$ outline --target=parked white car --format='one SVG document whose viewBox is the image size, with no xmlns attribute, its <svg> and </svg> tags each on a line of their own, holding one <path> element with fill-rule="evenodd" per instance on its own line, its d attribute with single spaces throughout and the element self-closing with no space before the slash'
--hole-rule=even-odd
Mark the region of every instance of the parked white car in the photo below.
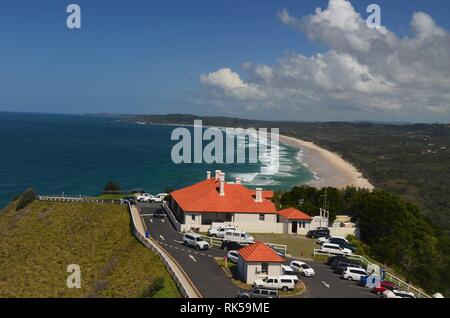
<svg viewBox="0 0 450 318">
<path fill-rule="evenodd" d="M 213 227 L 208 230 L 208 234 L 209 236 L 223 238 L 225 234 L 226 231 L 236 231 L 239 229 L 235 226 L 231 225 L 220 225 L 222 226 Z"/>
<path fill-rule="evenodd" d="M 349 249 L 340 247 L 338 244 L 326 243 L 324 244 L 323 244 L 320 250 L 323 252 L 325 252 L 336 255 L 352 255 L 352 251 Z"/>
<path fill-rule="evenodd" d="M 155 197 L 152 195 L 148 193 L 143 193 L 139 195 L 136 198 L 137 201 L 140 202 L 152 202 L 152 199 L 153 201 Z"/>
<path fill-rule="evenodd" d="M 304 262 L 300 261 L 291 261 L 290 266 L 296 274 L 297 273 L 298 273 L 304 276 L 309 277 L 315 276 L 315 272 L 314 269 Z"/>
<path fill-rule="evenodd" d="M 294 280 L 291 278 L 285 278 L 281 276 L 280 277 L 268 276 L 267 277 L 260 279 L 256 280 L 253 285 L 255 286 L 253 287 L 259 287 L 271 289 L 277 289 L 281 290 L 286 291 L 294 289 L 296 284 Z"/>
<path fill-rule="evenodd" d="M 289 278 L 293 279 L 296 283 L 300 280 L 299 279 L 295 272 L 291 267 L 286 265 L 283 265 L 281 266 L 283 275 L 282 277 Z"/>
<path fill-rule="evenodd" d="M 317 244 L 321 245 L 325 243 L 329 243 L 329 237 L 321 237 L 319 238 L 318 238 L 316 242 L 317 242 Z"/>
<path fill-rule="evenodd" d="M 224 235 L 224 241 L 229 241 L 241 243 L 252 243 L 255 241 L 254 237 L 243 231 L 238 230 L 236 231 L 231 230 L 227 230 Z"/>
<path fill-rule="evenodd" d="M 414 293 L 402 290 L 395 289 L 392 291 L 397 297 L 404 298 L 416 298 L 415 294 Z"/>
<path fill-rule="evenodd" d="M 227 255 L 227 259 L 233 263 L 237 264 L 239 260 L 239 255 L 238 251 L 229 251 Z"/>
<path fill-rule="evenodd" d="M 196 233 L 192 233 L 190 232 L 183 235 L 183 243 L 184 245 L 196 248 L 198 250 L 206 250 L 210 248 L 209 243 L 204 240 L 202 236 Z"/>
<path fill-rule="evenodd" d="M 382 298 L 416 298 L 416 296 L 411 292 L 404 291 L 400 290 L 396 290 L 390 291 L 392 290 L 387 290 L 382 293 Z"/>
<path fill-rule="evenodd" d="M 364 269 L 353 267 L 347 267 L 343 273 L 342 276 L 342 278 L 350 281 L 360 281 L 362 277 L 368 276 L 369 275 Z"/>
<path fill-rule="evenodd" d="M 151 202 L 160 203 L 161 203 L 165 200 L 163 199 L 169 195 L 170 194 L 164 193 L 160 193 L 156 195 Z"/>
</svg>

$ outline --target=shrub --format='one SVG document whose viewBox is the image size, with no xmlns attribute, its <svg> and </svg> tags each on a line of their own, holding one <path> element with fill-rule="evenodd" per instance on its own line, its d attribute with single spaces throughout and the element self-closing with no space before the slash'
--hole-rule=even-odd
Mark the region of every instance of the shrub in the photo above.
<svg viewBox="0 0 450 318">
<path fill-rule="evenodd" d="M 153 279 L 148 287 L 143 292 L 141 297 L 146 298 L 151 298 L 155 296 L 164 286 L 164 281 L 163 277 L 158 276 Z"/>
<path fill-rule="evenodd" d="M 121 191 L 121 186 L 118 184 L 112 181 L 110 181 L 105 185 L 104 192 L 116 192 Z"/>
<path fill-rule="evenodd" d="M 18 201 L 16 207 L 16 211 L 23 209 L 29 204 L 35 200 L 37 196 L 34 189 L 32 188 L 28 188 L 18 199 Z"/>
</svg>

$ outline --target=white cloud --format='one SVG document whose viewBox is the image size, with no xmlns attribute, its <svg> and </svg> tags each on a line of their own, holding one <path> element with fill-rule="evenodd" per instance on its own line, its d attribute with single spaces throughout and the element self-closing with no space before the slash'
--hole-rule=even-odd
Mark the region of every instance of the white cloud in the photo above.
<svg viewBox="0 0 450 318">
<path fill-rule="evenodd" d="M 201 79 L 202 84 L 221 90 L 227 95 L 242 100 L 251 100 L 263 98 L 264 94 L 258 89 L 256 85 L 246 83 L 241 79 L 239 75 L 228 68 L 223 68 L 217 71 L 207 74 L 201 75 L 200 79 Z"/>
<path fill-rule="evenodd" d="M 415 115 L 420 121 L 425 117 L 441 116 L 447 112 L 450 120 L 450 33 L 438 26 L 430 16 L 422 12 L 418 12 L 413 15 L 411 25 L 414 36 L 401 38 L 384 27 L 373 29 L 368 28 L 365 19 L 355 11 L 350 2 L 343 0 L 330 0 L 327 9 L 316 9 L 315 14 L 299 18 L 293 16 L 285 9 L 278 13 L 279 21 L 306 34 L 312 40 L 328 46 L 330 51 L 309 57 L 296 53 L 289 53 L 282 57 L 273 65 L 264 65 L 247 62 L 242 65 L 248 76 L 248 81 L 243 81 L 238 73 L 226 68 L 201 76 L 201 81 L 208 89 L 213 91 L 213 99 L 227 98 L 226 103 L 240 107 L 246 102 L 252 102 L 252 110 L 257 102 L 260 109 L 274 107 L 283 108 L 286 112 L 326 110 L 337 112 L 342 111 L 358 112 L 362 114 L 385 114 L 389 118 Z"/>
</svg>

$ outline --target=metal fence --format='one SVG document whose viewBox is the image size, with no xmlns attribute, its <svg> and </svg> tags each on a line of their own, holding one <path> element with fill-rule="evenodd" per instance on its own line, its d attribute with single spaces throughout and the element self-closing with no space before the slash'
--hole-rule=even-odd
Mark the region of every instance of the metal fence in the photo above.
<svg viewBox="0 0 450 318">
<path fill-rule="evenodd" d="M 122 200 L 112 199 L 98 199 L 81 197 L 77 197 L 55 196 L 38 196 L 38 200 L 43 201 L 57 202 L 76 203 L 90 203 L 111 204 L 122 204 Z"/>
<path fill-rule="evenodd" d="M 409 284 L 397 277 L 385 271 L 384 274 L 384 280 L 391 282 L 400 288 L 400 289 L 412 292 L 419 298 L 432 298 L 432 297 L 418 288 L 414 287 L 413 285 Z M 371 261 L 360 255 L 353 255 L 346 255 L 350 259 L 358 260 L 363 267 L 367 268 L 371 265 L 380 266 L 371 262 Z M 314 256 L 319 255 L 334 256 L 338 255 L 332 253 L 323 251 L 319 249 L 314 249 Z"/>
<path fill-rule="evenodd" d="M 183 297 L 188 298 L 202 298 L 202 296 L 179 263 L 175 259 L 150 237 L 147 238 L 140 233 L 136 226 L 137 222 L 141 222 L 140 220 L 136 220 L 132 210 L 131 204 L 127 201 L 126 202 L 128 207 L 131 215 L 133 232 L 137 239 L 146 247 L 153 251 L 161 260 L 164 264 L 167 270 L 173 279 Z"/>
</svg>

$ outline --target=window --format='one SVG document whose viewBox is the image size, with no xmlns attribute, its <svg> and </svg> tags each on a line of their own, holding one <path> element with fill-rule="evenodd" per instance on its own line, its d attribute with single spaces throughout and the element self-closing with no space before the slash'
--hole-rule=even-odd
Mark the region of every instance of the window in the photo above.
<svg viewBox="0 0 450 318">
<path fill-rule="evenodd" d="M 265 221 L 265 214 L 259 214 L 259 221 Z"/>
<path fill-rule="evenodd" d="M 260 295 L 260 290 L 258 289 L 254 290 L 253 293 L 255 295 L 259 295 L 259 293 Z M 263 292 L 265 291 L 261 291 L 262 292 Z"/>
<path fill-rule="evenodd" d="M 194 214 L 190 216 L 192 217 L 191 218 L 194 223 L 196 219 L 196 215 Z"/>
<path fill-rule="evenodd" d="M 268 295 L 268 291 L 266 290 L 261 290 L 261 295 Z"/>
<path fill-rule="evenodd" d="M 261 272 L 267 274 L 268 274 L 268 263 L 262 263 L 261 266 Z"/>
</svg>

